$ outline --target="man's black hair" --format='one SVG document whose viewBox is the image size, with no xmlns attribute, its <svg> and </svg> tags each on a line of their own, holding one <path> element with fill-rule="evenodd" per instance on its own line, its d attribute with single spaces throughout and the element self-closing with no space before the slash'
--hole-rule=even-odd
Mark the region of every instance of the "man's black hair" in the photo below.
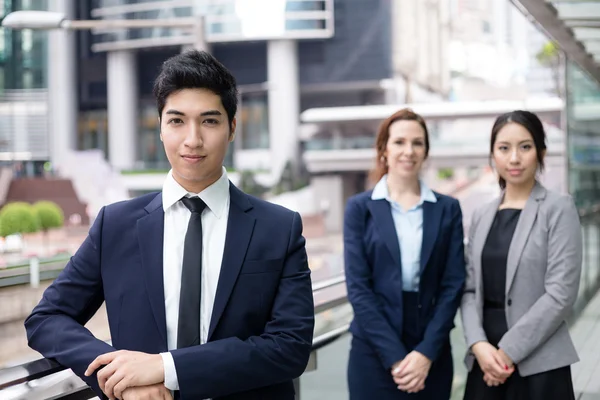
<svg viewBox="0 0 600 400">
<path fill-rule="evenodd" d="M 182 89 L 207 89 L 220 96 L 224 108 L 226 112 L 230 126 L 237 112 L 238 92 L 235 78 L 218 60 L 208 53 L 203 51 L 191 50 L 169 58 L 163 63 L 160 73 L 154 83 L 153 92 L 157 102 L 158 113 L 160 118 L 168 96 Z"/>
</svg>

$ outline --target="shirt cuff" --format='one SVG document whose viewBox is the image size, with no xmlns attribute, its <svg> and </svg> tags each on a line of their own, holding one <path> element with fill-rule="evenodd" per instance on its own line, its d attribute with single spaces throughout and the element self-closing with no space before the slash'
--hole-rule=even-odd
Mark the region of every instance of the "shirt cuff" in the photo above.
<svg viewBox="0 0 600 400">
<path fill-rule="evenodd" d="M 170 352 L 160 353 L 163 360 L 164 368 L 164 386 L 168 389 L 174 391 L 179 390 L 179 385 L 175 365 L 173 357 Z"/>
</svg>

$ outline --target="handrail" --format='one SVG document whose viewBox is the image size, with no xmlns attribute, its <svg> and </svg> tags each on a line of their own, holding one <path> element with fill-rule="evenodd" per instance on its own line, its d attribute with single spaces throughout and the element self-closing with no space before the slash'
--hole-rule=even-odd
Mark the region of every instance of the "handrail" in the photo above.
<svg viewBox="0 0 600 400">
<path fill-rule="evenodd" d="M 587 219 L 597 216 L 595 217 L 600 216 L 600 204 L 596 204 L 594 205 L 586 208 L 582 208 L 578 210 L 580 218 L 581 219 Z"/>
<path fill-rule="evenodd" d="M 326 346 L 339 338 L 343 335 L 348 332 L 350 325 L 346 323 L 345 325 L 319 336 L 313 339 L 312 351 L 315 351 L 321 348 Z"/>
<path fill-rule="evenodd" d="M 346 279 L 344 274 L 339 275 L 333 278 L 317 282 L 317 283 L 313 284 L 312 288 L 313 292 L 328 288 L 340 284 L 345 283 Z"/>
<path fill-rule="evenodd" d="M 42 358 L 13 367 L 0 369 L 0 391 L 17 385 L 49 376 L 68 369 L 51 359 Z M 315 351 L 331 343 L 336 340 L 348 331 L 349 325 L 345 325 L 314 338 L 313 343 L 312 350 Z M 51 398 L 58 400 L 86 400 L 96 396 L 88 386 L 81 388 L 75 388 L 72 390 Z M 335 308 L 348 302 L 346 295 L 344 294 L 321 303 L 315 306 L 315 314 Z M 313 293 L 325 289 L 341 284 L 345 282 L 345 277 L 342 275 L 313 285 Z"/>
</svg>

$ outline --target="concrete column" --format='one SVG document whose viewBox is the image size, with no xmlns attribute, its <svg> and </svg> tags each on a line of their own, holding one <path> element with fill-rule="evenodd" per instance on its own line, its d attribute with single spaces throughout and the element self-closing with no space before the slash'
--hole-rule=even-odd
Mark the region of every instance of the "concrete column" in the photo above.
<svg viewBox="0 0 600 400">
<path fill-rule="evenodd" d="M 592 223 L 587 227 L 588 231 L 588 238 L 589 242 L 586 246 L 586 250 L 590 254 L 586 254 L 587 258 L 587 265 L 589 282 L 594 283 L 597 281 L 600 274 L 600 252 L 598 247 L 598 243 L 600 243 L 600 229 L 597 223 Z"/>
<path fill-rule="evenodd" d="M 277 181 L 287 161 L 290 160 L 295 167 L 298 162 L 298 133 L 300 102 L 297 43 L 293 40 L 273 40 L 268 42 L 267 60 L 268 82 L 268 103 L 270 148 L 273 168 L 271 172 Z"/>
<path fill-rule="evenodd" d="M 319 175 L 311 177 L 311 185 L 314 191 L 314 196 L 317 202 L 317 207 L 324 217 L 325 228 L 327 233 L 338 233 L 342 231 L 343 227 L 343 220 L 345 207 L 344 198 L 344 177 L 341 173 L 336 175 Z"/>
<path fill-rule="evenodd" d="M 136 55 L 133 51 L 115 51 L 108 53 L 107 58 L 108 121 L 108 135 L 109 163 L 117 170 L 133 168 L 136 159 L 136 147 L 138 132 L 138 109 Z"/>
<path fill-rule="evenodd" d="M 67 30 L 50 30 L 48 34 L 48 106 L 50 159 L 56 171 L 60 173 L 61 163 L 65 162 L 66 154 L 70 151 L 76 149 L 78 107 L 77 96 L 77 81 L 75 32 Z M 75 2 L 68 0 L 48 0 L 48 10 L 65 14 L 68 19 L 73 19 L 75 15 Z"/>
<path fill-rule="evenodd" d="M 311 177 L 311 186 L 313 190 L 315 200 L 317 201 L 316 207 L 322 214 L 324 219 L 325 227 L 327 233 L 340 233 L 343 229 L 344 214 L 347 201 L 349 197 L 366 189 L 363 183 L 366 178 L 366 173 L 349 172 L 345 173 L 324 175 L 318 175 Z"/>
<path fill-rule="evenodd" d="M 197 50 L 211 53 L 211 49 L 209 44 L 206 39 L 206 32 L 205 19 L 203 15 L 195 11 L 194 16 L 196 19 L 196 24 L 193 30 L 194 40 L 194 44 L 185 45 L 180 48 L 182 53 L 192 50 Z"/>
</svg>

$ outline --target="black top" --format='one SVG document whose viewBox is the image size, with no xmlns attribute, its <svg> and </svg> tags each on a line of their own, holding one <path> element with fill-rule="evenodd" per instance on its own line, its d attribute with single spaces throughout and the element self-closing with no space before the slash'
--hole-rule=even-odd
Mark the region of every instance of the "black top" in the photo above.
<svg viewBox="0 0 600 400">
<path fill-rule="evenodd" d="M 504 308 L 505 298 L 507 259 L 511 241 L 521 213 L 521 209 L 502 209 L 497 212 L 484 246 L 481 259 L 482 269 L 484 300 L 485 307 Z"/>
</svg>

